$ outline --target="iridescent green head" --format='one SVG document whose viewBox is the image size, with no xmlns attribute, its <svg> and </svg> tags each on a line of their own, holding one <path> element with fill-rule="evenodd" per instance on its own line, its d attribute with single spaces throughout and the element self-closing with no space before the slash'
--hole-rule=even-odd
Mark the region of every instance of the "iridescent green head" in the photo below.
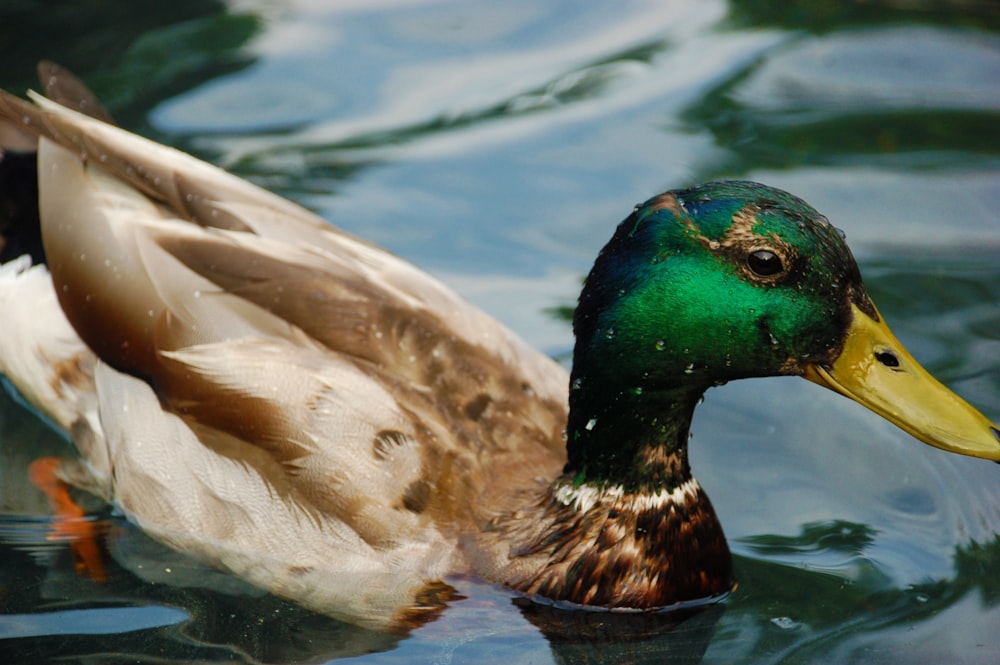
<svg viewBox="0 0 1000 665">
<path fill-rule="evenodd" d="M 787 374 L 814 377 L 815 368 L 830 368 L 840 357 L 857 319 L 881 320 L 863 287 L 858 267 L 840 232 L 806 202 L 783 191 L 750 182 L 722 181 L 662 194 L 635 208 L 603 249 L 587 279 L 573 322 L 576 338 L 568 430 L 569 470 L 579 481 L 617 482 L 634 485 L 663 482 L 657 474 L 686 478 L 686 434 L 694 406 L 706 388 L 732 379 Z M 885 344 L 870 351 L 866 360 L 898 373 L 905 349 Z"/>
<path fill-rule="evenodd" d="M 751 182 L 715 182 L 686 190 L 665 193 L 642 204 L 622 223 L 597 260 L 587 280 L 573 323 L 577 339 L 575 367 L 642 390 L 698 385 L 704 388 L 715 382 L 744 377 L 801 373 L 800 362 L 833 359 L 850 316 L 850 301 L 871 312 L 855 262 L 840 233 L 811 206 L 790 194 Z"/>
</svg>

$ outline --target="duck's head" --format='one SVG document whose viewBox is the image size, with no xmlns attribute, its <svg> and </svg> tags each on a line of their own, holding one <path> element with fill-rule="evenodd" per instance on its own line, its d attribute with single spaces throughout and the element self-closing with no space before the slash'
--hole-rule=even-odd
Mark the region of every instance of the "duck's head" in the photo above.
<svg viewBox="0 0 1000 665">
<path fill-rule="evenodd" d="M 587 279 L 574 319 L 576 343 L 570 401 L 568 470 L 578 479 L 629 484 L 663 483 L 663 473 L 679 481 L 687 475 L 685 447 L 691 411 L 706 388 L 734 379 L 778 375 L 798 375 L 855 399 L 929 445 L 964 454 L 1000 461 L 1000 429 L 928 374 L 893 336 L 864 288 L 858 267 L 840 232 L 803 200 L 782 191 L 751 182 L 724 181 L 662 194 L 635 208 L 602 251 Z"/>
</svg>

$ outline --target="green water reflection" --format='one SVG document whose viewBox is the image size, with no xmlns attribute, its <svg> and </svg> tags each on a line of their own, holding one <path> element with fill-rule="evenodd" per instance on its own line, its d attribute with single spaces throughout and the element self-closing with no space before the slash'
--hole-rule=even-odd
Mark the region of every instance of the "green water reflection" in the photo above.
<svg viewBox="0 0 1000 665">
<path fill-rule="evenodd" d="M 890 0 L 849 0 L 842 2 L 834 0 L 793 0 L 788 2 L 772 1 L 735 0 L 730 3 L 731 9 L 730 19 L 733 24 L 743 27 L 776 26 L 786 29 L 801 29 L 816 33 L 824 33 L 832 30 L 875 25 L 906 23 L 926 23 L 936 25 L 974 27 L 995 30 L 1000 28 L 1000 10 L 995 3 L 984 0 L 915 0 L 911 2 L 894 2 Z"/>
</svg>

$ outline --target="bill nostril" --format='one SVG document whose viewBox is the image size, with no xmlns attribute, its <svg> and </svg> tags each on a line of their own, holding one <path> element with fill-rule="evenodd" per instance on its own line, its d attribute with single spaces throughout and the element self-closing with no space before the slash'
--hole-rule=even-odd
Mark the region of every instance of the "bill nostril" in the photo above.
<svg viewBox="0 0 1000 665">
<path fill-rule="evenodd" d="M 875 358 L 883 365 L 890 368 L 896 368 L 900 366 L 899 358 L 891 351 L 881 351 L 879 352 L 875 352 Z"/>
</svg>

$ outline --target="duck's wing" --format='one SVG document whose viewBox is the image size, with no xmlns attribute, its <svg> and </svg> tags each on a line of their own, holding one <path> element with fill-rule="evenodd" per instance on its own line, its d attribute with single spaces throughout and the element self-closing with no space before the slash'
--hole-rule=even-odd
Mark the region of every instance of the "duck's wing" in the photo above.
<svg viewBox="0 0 1000 665">
<path fill-rule="evenodd" d="M 47 234 L 46 244 L 52 244 L 57 254 L 73 254 L 81 239 L 92 238 L 91 245 L 103 244 L 102 232 L 114 232 L 129 224 L 111 218 L 123 211 L 142 211 L 146 219 L 190 222 L 162 228 L 157 235 L 194 271 L 209 272 L 199 261 L 229 243 L 233 248 L 230 265 L 257 251 L 265 255 L 277 246 L 285 250 L 267 266 L 228 271 L 219 266 L 217 278 L 233 284 L 252 279 L 257 287 L 242 295 L 275 304 L 270 309 L 280 317 L 300 317 L 290 321 L 313 333 L 319 333 L 339 351 L 361 355 L 393 356 L 396 350 L 391 342 L 364 337 L 361 342 L 340 334 L 344 328 L 356 329 L 356 321 L 376 322 L 385 312 L 423 312 L 440 319 L 450 334 L 516 367 L 542 398 L 565 396 L 564 373 L 553 371 L 554 364 L 496 322 L 423 271 L 385 251 L 340 230 L 301 207 L 193 157 L 70 110 L 43 97 L 32 95 L 37 106 L 6 93 L 0 93 L 0 116 L 29 133 L 43 136 L 71 151 L 72 157 L 57 158 L 58 150 L 49 150 L 39 166 L 42 209 L 50 228 L 70 217 L 87 228 Z M 306 314 L 293 308 L 304 303 L 266 293 L 269 286 L 286 292 L 288 279 L 307 285 L 318 278 L 339 295 L 336 305 L 316 308 L 315 298 L 306 302 Z M 81 162 L 72 174 L 53 165 L 61 158 Z M 103 276 L 100 270 L 76 270 L 65 277 Z M 118 243 L 109 253 L 136 250 Z M 105 217 L 106 223 L 81 218 L 85 215 Z M 243 235 L 226 237 L 220 230 L 241 231 Z M 284 264 L 284 274 L 269 274 Z M 87 202 L 74 199 L 72 195 L 88 196 Z M 343 306 L 345 300 L 358 305 Z"/>
<path fill-rule="evenodd" d="M 77 440 L 102 492 L 151 533 L 176 546 L 220 563 L 261 586 L 331 614 L 391 617 L 427 590 L 423 585 L 457 566 L 451 531 L 478 519 L 470 507 L 487 486 L 509 482 L 512 487 L 559 470 L 566 405 L 566 372 L 411 264 L 330 226 L 308 211 L 176 150 L 157 144 L 34 95 L 34 105 L 0 92 L 0 117 L 39 138 L 38 167 L 43 238 L 56 299 L 76 335 L 67 348 L 83 369 L 81 384 L 93 391 L 84 408 L 44 402 L 60 397 L 22 388 L 53 382 L 53 373 L 26 380 L 17 372 L 46 371 L 45 351 L 34 354 L 36 370 L 3 368 L 14 382 Z M 9 284 L 25 279 L 26 271 L 12 272 Z"/>
</svg>

